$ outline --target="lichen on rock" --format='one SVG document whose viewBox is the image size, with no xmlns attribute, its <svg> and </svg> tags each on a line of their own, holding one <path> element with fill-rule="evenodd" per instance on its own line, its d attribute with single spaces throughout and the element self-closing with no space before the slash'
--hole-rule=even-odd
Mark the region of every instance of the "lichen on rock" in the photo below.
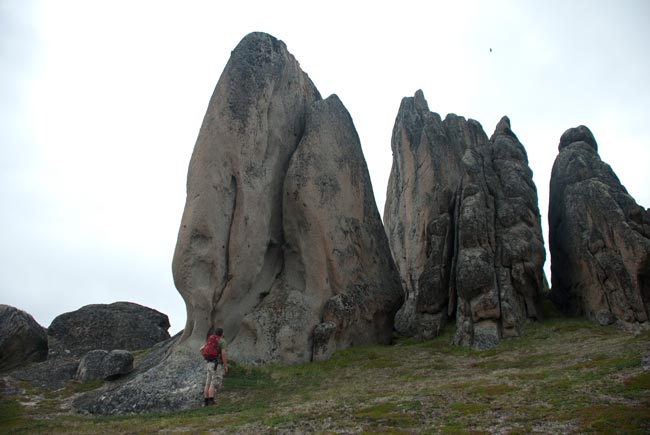
<svg viewBox="0 0 650 435">
<path fill-rule="evenodd" d="M 593 134 L 586 126 L 580 126 L 566 131 L 560 139 L 559 152 L 553 166 L 550 184 L 549 223 L 552 281 L 551 299 L 565 312 L 572 315 L 583 315 L 603 325 L 619 322 L 630 326 L 648 323 L 650 312 L 650 212 L 637 204 L 624 187 L 610 166 L 601 160 Z"/>
</svg>

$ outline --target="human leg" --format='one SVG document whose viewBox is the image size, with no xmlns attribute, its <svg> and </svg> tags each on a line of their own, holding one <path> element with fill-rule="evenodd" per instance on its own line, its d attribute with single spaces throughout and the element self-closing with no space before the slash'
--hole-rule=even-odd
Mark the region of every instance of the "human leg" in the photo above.
<svg viewBox="0 0 650 435">
<path fill-rule="evenodd" d="M 209 362 L 206 365 L 206 381 L 204 389 L 204 405 L 206 406 L 214 403 L 214 384 L 216 376 L 215 369 L 215 363 Z"/>
</svg>

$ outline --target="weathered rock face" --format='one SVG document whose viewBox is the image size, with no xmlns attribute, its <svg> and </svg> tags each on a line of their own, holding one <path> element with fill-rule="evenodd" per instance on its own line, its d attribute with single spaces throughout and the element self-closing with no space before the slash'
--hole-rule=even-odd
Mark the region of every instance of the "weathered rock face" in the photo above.
<svg viewBox="0 0 650 435">
<path fill-rule="evenodd" d="M 392 336 L 393 317 L 401 301 L 399 278 L 391 259 L 387 240 L 375 202 L 368 172 L 359 140 L 350 116 L 336 95 L 313 103 L 308 113 L 302 138 L 290 162 L 284 183 L 283 210 L 283 271 L 277 275 L 269 292 L 254 310 L 243 318 L 243 325 L 233 342 L 231 354 L 245 360 L 294 362 L 328 358 L 337 349 L 365 343 L 389 343 Z"/>
<path fill-rule="evenodd" d="M 236 48 L 214 91 L 189 167 L 186 203 L 173 262 L 174 280 L 187 305 L 188 320 L 181 344 L 195 350 L 202 345 L 209 330 L 222 325 L 231 340 L 230 355 L 242 361 L 291 363 L 326 357 L 335 349 L 361 343 L 389 342 L 395 308 L 402 294 L 374 200 L 366 166 L 352 121 L 337 97 L 321 100 L 319 93 L 282 42 L 265 33 L 249 34 Z"/>
<path fill-rule="evenodd" d="M 134 367 L 134 371 L 122 378 L 107 384 L 102 388 L 90 392 L 75 399 L 73 406 L 77 409 L 96 414 L 115 414 L 174 411 L 200 406 L 203 399 L 203 388 L 205 380 L 205 362 L 196 356 L 198 352 L 184 347 L 175 347 L 181 337 L 177 336 L 169 340 L 157 344 L 147 356 Z"/>
<path fill-rule="evenodd" d="M 602 324 L 610 324 L 617 321 L 636 324 L 647 322 L 650 311 L 650 212 L 639 206 L 622 185 L 610 166 L 600 160 L 596 141 L 589 128 L 582 126 L 565 131 L 560 140 L 559 152 L 553 167 L 550 184 L 549 220 L 552 281 L 551 299 L 565 312 L 575 315 L 584 315 Z"/>
<path fill-rule="evenodd" d="M 45 389 L 59 389 L 65 387 L 74 377 L 79 365 L 79 359 L 70 357 L 57 357 L 22 368 L 11 372 L 11 378 L 21 381 L 28 382 L 34 386 Z"/>
<path fill-rule="evenodd" d="M 118 349 L 135 350 L 147 348 L 170 337 L 167 330 L 170 326 L 169 321 L 166 315 L 154 310 L 137 304 L 126 302 L 118 302 L 110 304 L 87 305 L 73 312 L 63 314 L 55 318 L 48 329 L 49 359 L 61 357 L 72 357 L 78 360 L 86 353 L 92 350 L 99 349 L 109 350 Z"/>
<path fill-rule="evenodd" d="M 198 350 L 209 332 L 224 326 L 230 359 L 256 363 L 270 362 L 289 363 L 326 358 L 337 349 L 362 343 L 386 343 L 391 339 L 394 314 L 402 300 L 402 291 L 371 188 L 370 179 L 352 120 L 336 95 L 324 100 L 283 43 L 264 33 L 253 33 L 244 38 L 233 52 L 212 96 L 191 160 L 188 174 L 187 197 L 173 262 L 174 282 L 186 302 L 188 318 L 184 334 L 164 351 L 148 369 L 140 367 L 106 391 L 89 394 L 76 400 L 75 407 L 101 414 L 185 409 L 201 405 L 205 368 Z"/>
<path fill-rule="evenodd" d="M 504 117 L 489 140 L 478 122 L 449 114 L 443 122 L 438 114 L 430 112 L 422 92 L 418 91 L 414 97 L 402 99 L 392 136 L 393 165 L 387 191 L 384 220 L 395 260 L 401 275 L 406 301 L 396 316 L 396 327 L 403 334 L 429 338 L 437 335 L 449 317 L 457 316 L 456 343 L 481 348 L 491 347 L 503 337 L 520 335 L 525 320 L 541 318 L 540 296 L 546 285 L 542 268 L 545 258 L 536 190 L 528 164 L 525 149 L 511 130 L 509 120 Z"/>
<path fill-rule="evenodd" d="M 212 96 L 189 166 L 187 185 L 187 198 L 173 261 L 173 270 L 175 283 L 187 306 L 187 322 L 182 341 L 197 349 L 205 340 L 207 332 L 218 324 L 224 327 L 229 337 L 235 337 L 239 331 L 243 317 L 252 311 L 269 292 L 275 277 L 283 271 L 283 238 L 282 217 L 283 183 L 290 159 L 300 141 L 308 107 L 321 96 L 282 41 L 261 33 L 254 33 L 243 39 L 233 52 Z"/>
<path fill-rule="evenodd" d="M 47 337 L 46 329 L 41 326 L 26 312 L 10 306 L 0 304 L 0 372 L 14 369 L 32 362 L 36 362 L 45 360 L 48 352 Z"/>
<path fill-rule="evenodd" d="M 99 349 L 88 352 L 81 360 L 74 378 L 83 382 L 92 380 L 103 379 L 112 379 L 127 374 L 133 370 L 133 363 L 134 359 L 132 354 L 125 350 L 116 350 L 108 351 Z"/>
</svg>

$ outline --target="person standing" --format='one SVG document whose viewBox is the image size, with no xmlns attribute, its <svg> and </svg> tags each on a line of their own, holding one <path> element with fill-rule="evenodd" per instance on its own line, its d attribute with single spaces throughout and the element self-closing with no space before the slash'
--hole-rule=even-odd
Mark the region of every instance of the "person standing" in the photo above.
<svg viewBox="0 0 650 435">
<path fill-rule="evenodd" d="M 223 384 L 223 379 L 228 371 L 228 367 L 226 349 L 226 342 L 224 338 L 224 333 L 223 328 L 217 328 L 214 334 L 208 334 L 207 341 L 200 349 L 203 356 L 206 361 L 206 381 L 204 389 L 204 406 L 215 405 L 215 393 L 221 389 Z"/>
</svg>

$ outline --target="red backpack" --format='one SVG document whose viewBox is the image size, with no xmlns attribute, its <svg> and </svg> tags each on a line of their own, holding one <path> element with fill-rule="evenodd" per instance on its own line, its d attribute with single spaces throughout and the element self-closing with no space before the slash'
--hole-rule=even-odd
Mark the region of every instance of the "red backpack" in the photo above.
<svg viewBox="0 0 650 435">
<path fill-rule="evenodd" d="M 210 361 L 221 361 L 222 359 L 220 341 L 220 337 L 216 335 L 211 335 L 208 339 L 206 343 L 201 349 L 201 353 L 205 360 Z"/>
</svg>

